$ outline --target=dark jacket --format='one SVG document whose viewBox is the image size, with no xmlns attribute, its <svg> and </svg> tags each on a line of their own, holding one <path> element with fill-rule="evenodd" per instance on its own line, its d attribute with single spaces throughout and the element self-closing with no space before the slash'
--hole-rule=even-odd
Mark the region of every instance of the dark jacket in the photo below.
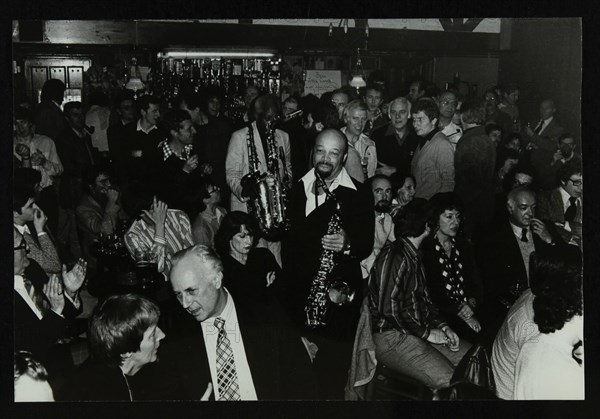
<svg viewBox="0 0 600 419">
<path fill-rule="evenodd" d="M 233 298 L 246 354 L 258 400 L 289 400 L 314 398 L 314 379 L 308 355 L 298 334 L 288 325 L 281 325 L 281 314 L 273 307 L 268 307 L 256 304 L 253 300 L 241 295 L 237 295 Z M 211 380 L 211 376 L 200 322 L 195 324 L 196 330 L 187 336 L 170 344 L 165 344 L 161 357 L 160 366 L 164 372 L 163 380 L 169 381 L 174 380 L 182 385 L 181 390 L 176 397 L 180 400 L 199 400 Z M 214 400 L 214 392 L 210 399 Z"/>
<path fill-rule="evenodd" d="M 411 173 L 411 162 L 416 149 L 419 144 L 419 138 L 409 127 L 405 137 L 399 142 L 393 126 L 389 124 L 374 130 L 370 138 L 375 142 L 376 146 L 378 161 L 396 168 L 398 173 L 406 175 Z"/>
<path fill-rule="evenodd" d="M 363 295 L 363 290 L 366 286 L 362 278 L 360 262 L 372 252 L 374 237 L 374 214 L 372 193 L 365 187 L 353 179 L 356 190 L 340 186 L 333 191 L 341 205 L 341 219 L 343 228 L 350 238 L 351 248 L 349 255 L 339 255 L 331 277 L 343 279 L 356 294 L 353 303 L 345 306 L 332 306 L 330 310 L 330 320 L 327 326 L 333 334 L 341 338 L 353 341 Z M 319 268 L 322 247 L 321 240 L 325 234 L 335 208 L 335 202 L 330 198 L 307 216 L 305 214 L 306 198 L 303 181 L 299 181 L 293 187 L 288 207 L 291 225 L 291 230 L 283 246 L 284 267 L 286 267 L 287 288 L 291 297 L 289 302 L 291 310 L 291 315 L 297 325 L 302 328 L 306 317 L 304 310 L 311 286 Z"/>
<path fill-rule="evenodd" d="M 486 134 L 484 126 L 477 126 L 464 131 L 462 136 L 457 145 L 454 158 L 455 172 L 455 192 L 461 200 L 464 206 L 464 210 L 468 222 L 472 225 L 486 225 L 492 220 L 494 209 L 494 171 L 496 160 L 496 147 Z"/>
<path fill-rule="evenodd" d="M 558 137 L 566 131 L 559 124 L 555 116 L 540 134 L 535 134 L 531 137 L 524 136 L 528 144 L 530 142 L 534 144 L 535 148 L 531 151 L 530 158 L 530 162 L 536 172 L 536 179 L 542 190 L 546 190 L 551 189 L 556 186 L 555 181 L 555 173 L 552 165 L 553 157 L 558 145 Z M 540 121 L 538 120 L 531 124 L 532 127 L 536 128 Z"/>
</svg>

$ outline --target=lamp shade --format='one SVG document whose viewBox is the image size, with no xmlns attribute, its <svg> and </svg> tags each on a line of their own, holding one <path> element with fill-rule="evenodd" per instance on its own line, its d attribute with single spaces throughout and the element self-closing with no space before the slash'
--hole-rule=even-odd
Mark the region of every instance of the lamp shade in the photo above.
<svg viewBox="0 0 600 419">
<path fill-rule="evenodd" d="M 358 89 L 361 88 L 366 87 L 366 83 L 362 75 L 354 75 L 352 79 L 349 83 L 350 86 Z"/>
<path fill-rule="evenodd" d="M 131 77 L 125 86 L 126 89 L 133 90 L 134 92 L 138 90 L 143 90 L 145 87 L 144 83 L 143 83 L 139 77 Z"/>
</svg>

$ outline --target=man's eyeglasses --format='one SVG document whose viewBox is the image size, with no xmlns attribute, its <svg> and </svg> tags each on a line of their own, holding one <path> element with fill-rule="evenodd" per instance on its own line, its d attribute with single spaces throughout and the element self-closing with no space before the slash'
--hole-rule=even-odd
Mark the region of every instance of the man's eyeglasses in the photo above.
<svg viewBox="0 0 600 419">
<path fill-rule="evenodd" d="M 18 246 L 14 247 L 14 251 L 23 250 L 28 254 L 29 252 L 29 247 L 26 242 L 25 240 L 22 240 L 20 244 Z"/>
<path fill-rule="evenodd" d="M 574 186 L 581 186 L 583 182 L 583 180 L 582 179 L 578 180 L 569 179 L 570 183 L 571 181 Z"/>
</svg>

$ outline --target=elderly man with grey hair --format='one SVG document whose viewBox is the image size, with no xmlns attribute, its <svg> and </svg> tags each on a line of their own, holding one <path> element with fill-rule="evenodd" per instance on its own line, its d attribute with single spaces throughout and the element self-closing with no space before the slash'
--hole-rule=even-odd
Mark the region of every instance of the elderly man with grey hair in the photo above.
<svg viewBox="0 0 600 419">
<path fill-rule="evenodd" d="M 185 389 L 180 399 L 199 399 L 207 383 L 212 383 L 215 400 L 280 400 L 313 398 L 310 359 L 298 334 L 285 323 L 284 316 L 273 306 L 260 305 L 247 296 L 239 293 L 234 295 L 222 286 L 223 265 L 214 250 L 204 245 L 197 245 L 177 253 L 174 258 L 170 278 L 174 293 L 184 310 L 199 323 L 201 334 L 195 331 L 178 342 L 173 352 L 164 356 L 162 360 L 168 364 L 168 370 L 179 379 Z"/>
<path fill-rule="evenodd" d="M 377 173 L 389 176 L 397 172 L 402 175 L 406 175 L 411 173 L 411 161 L 419 142 L 418 138 L 415 133 L 412 126 L 408 123 L 411 117 L 411 104 L 405 97 L 399 97 L 390 102 L 388 114 L 390 119 L 390 123 L 373 131 L 372 138 L 376 145 L 378 161 Z"/>
</svg>

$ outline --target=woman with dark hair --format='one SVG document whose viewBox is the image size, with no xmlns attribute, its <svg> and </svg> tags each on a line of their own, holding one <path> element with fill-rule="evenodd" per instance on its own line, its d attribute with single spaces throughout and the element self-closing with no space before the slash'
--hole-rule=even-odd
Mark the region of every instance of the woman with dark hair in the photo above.
<svg viewBox="0 0 600 419">
<path fill-rule="evenodd" d="M 532 283 L 534 321 L 538 326 L 540 334 L 523 345 L 516 360 L 515 375 L 514 400 L 548 399 L 584 399 L 584 374 L 582 348 L 576 349 L 583 343 L 583 324 L 581 256 L 576 247 L 567 246 L 535 257 L 534 261 L 536 282 Z"/>
<path fill-rule="evenodd" d="M 160 311 L 157 305 L 144 297 L 133 294 L 111 296 L 96 308 L 90 320 L 88 336 L 92 356 L 82 366 L 75 376 L 69 381 L 58 395 L 57 399 L 78 401 L 93 400 L 117 400 L 128 401 L 150 399 L 155 399 L 154 386 L 141 371 L 146 365 L 156 362 L 158 358 L 157 351 L 165 335 L 158 326 Z"/>
<path fill-rule="evenodd" d="M 430 222 L 433 233 L 423 243 L 423 260 L 428 289 L 432 300 L 452 329 L 462 338 L 471 342 L 476 342 L 481 326 L 475 315 L 477 306 L 481 299 L 481 289 L 472 251 L 470 244 L 460 235 L 461 220 L 461 205 L 454 192 L 434 194 L 430 202 L 433 208 L 433 213 Z"/>
<path fill-rule="evenodd" d="M 392 217 L 395 217 L 399 210 L 401 209 L 413 199 L 415 194 L 416 182 L 415 178 L 410 174 L 400 174 L 397 172 L 390 176 L 395 194 L 395 196 L 392 201 L 392 207 L 390 213 Z"/>
<path fill-rule="evenodd" d="M 264 302 L 270 299 L 280 292 L 280 281 L 274 282 L 281 274 L 281 270 L 273 254 L 266 248 L 256 247 L 259 238 L 257 228 L 253 219 L 250 215 L 240 211 L 232 211 L 223 218 L 221 225 L 215 236 L 215 247 L 222 259 L 223 265 L 223 284 L 234 296 L 238 293 L 249 293 L 254 297 Z"/>
</svg>

